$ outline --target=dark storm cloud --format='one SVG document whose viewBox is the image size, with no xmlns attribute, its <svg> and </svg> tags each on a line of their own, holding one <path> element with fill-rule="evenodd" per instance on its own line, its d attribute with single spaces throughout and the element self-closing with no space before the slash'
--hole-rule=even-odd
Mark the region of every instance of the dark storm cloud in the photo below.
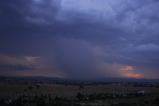
<svg viewBox="0 0 159 106">
<path fill-rule="evenodd" d="M 28 56 L 21 56 L 23 55 L 19 56 L 13 55 L 0 54 L 0 71 L 1 71 L 0 75 L 9 76 L 11 75 L 16 76 L 41 76 L 58 77 L 56 76 L 61 77 L 66 77 L 61 71 L 56 68 L 55 64 L 50 64 L 46 59 L 42 57 Z"/>
<path fill-rule="evenodd" d="M 97 65 L 98 64 L 94 55 L 95 55 L 92 45 L 85 41 L 73 39 L 67 39 L 61 38 L 63 39 L 59 39 L 59 41 L 57 43 L 58 47 L 54 50 L 56 50 L 56 54 L 55 54 L 57 61 L 58 64 L 61 69 L 61 70 L 65 70 L 66 74 L 67 72 L 69 77 L 78 79 L 83 78 L 81 79 L 91 78 L 95 77 L 97 75 L 96 71 Z"/>
<path fill-rule="evenodd" d="M 19 71 L 23 71 L 34 70 L 32 69 L 34 68 L 25 66 L 19 65 L 0 65 L 0 68 L 3 72 L 4 70 L 7 71 L 5 70 L 16 71 L 14 70 Z"/>
<path fill-rule="evenodd" d="M 64 73 L 69 77 L 74 78 L 91 78 L 108 76 L 115 77 L 134 77 L 136 78 L 145 76 L 147 78 L 157 78 L 159 62 L 159 56 L 157 55 L 159 52 L 159 29 L 158 31 L 159 23 L 159 16 L 157 13 L 159 9 L 159 2 L 155 0 L 103 0 L 47 0 L 2 0 L 0 4 L 0 53 L 4 54 L 21 55 L 26 56 L 24 55 L 44 56 L 48 63 L 56 66 L 56 70 L 59 70 Z M 51 73 L 50 69 L 47 73 Z"/>
</svg>

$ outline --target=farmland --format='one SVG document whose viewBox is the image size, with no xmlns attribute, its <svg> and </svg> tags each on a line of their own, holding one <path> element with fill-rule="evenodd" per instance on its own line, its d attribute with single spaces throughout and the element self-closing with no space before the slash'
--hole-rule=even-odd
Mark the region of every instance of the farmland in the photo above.
<svg viewBox="0 0 159 106">
<path fill-rule="evenodd" d="M 76 82 L 69 84 L 65 82 L 63 83 L 45 83 L 35 82 L 31 80 L 30 81 L 24 80 L 26 81 L 20 81 L 13 80 L 15 81 L 1 81 L 0 86 L 0 96 L 1 104 L 0 106 L 12 106 L 16 105 L 17 106 L 32 106 L 30 105 L 37 106 L 42 106 L 40 105 L 47 106 L 68 106 L 66 105 L 79 106 L 157 106 L 159 105 L 158 100 L 159 102 L 159 90 L 158 83 L 133 83 L 135 82 L 127 83 L 104 83 L 106 84 L 100 83 L 88 83 L 90 84 L 84 82 L 76 83 Z"/>
</svg>

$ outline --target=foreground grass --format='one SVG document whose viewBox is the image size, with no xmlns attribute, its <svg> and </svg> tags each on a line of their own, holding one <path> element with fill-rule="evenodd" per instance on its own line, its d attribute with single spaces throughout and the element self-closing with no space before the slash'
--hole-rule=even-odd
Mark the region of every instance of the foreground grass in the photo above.
<svg viewBox="0 0 159 106">
<path fill-rule="evenodd" d="M 159 106 L 159 89 L 156 87 L 135 87 L 131 85 L 120 85 L 116 84 L 102 85 L 86 85 L 82 87 L 78 85 L 66 85 L 46 84 L 37 85 L 35 84 L 15 84 L 17 83 L 11 84 L 6 84 L 2 83 L 4 84 L 0 84 L 0 106 Z M 143 95 L 138 95 L 137 92 L 141 90 L 147 92 Z"/>
</svg>

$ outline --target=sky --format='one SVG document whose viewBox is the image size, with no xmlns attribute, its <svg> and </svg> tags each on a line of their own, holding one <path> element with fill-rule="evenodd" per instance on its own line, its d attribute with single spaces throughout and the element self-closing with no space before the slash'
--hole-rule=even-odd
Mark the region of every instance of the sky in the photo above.
<svg viewBox="0 0 159 106">
<path fill-rule="evenodd" d="M 77 79 L 87 79 L 110 78 L 137 78 L 155 79 L 159 78 L 159 16 L 158 12 L 159 8 L 159 0 L 1 0 L 0 3 L 0 76 L 34 76 L 55 77 Z"/>
</svg>

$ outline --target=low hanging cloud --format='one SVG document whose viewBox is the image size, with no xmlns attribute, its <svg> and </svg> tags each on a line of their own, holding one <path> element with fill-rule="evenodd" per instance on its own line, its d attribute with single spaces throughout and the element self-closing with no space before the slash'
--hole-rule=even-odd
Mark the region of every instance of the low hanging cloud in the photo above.
<svg viewBox="0 0 159 106">
<path fill-rule="evenodd" d="M 139 71 L 139 69 L 137 67 L 131 66 L 124 64 L 112 63 L 114 64 L 107 63 L 103 63 L 99 65 L 99 67 L 98 72 L 99 70 L 102 76 L 103 74 L 103 77 L 110 77 L 112 78 L 117 77 L 132 78 L 138 78 L 136 79 L 140 78 L 144 78 L 145 77 L 143 73 Z"/>
<path fill-rule="evenodd" d="M 130 66 L 123 66 L 120 70 L 121 75 L 128 78 L 144 78 L 144 75 L 140 73 L 136 72 L 135 73 L 136 69 L 134 67 Z"/>
<path fill-rule="evenodd" d="M 58 48 L 55 49 L 56 52 L 55 55 L 57 62 L 57 63 L 62 71 L 65 73 L 71 78 L 79 78 L 86 79 L 106 77 L 118 77 L 137 78 L 143 78 L 144 76 L 141 71 L 139 73 L 138 70 L 139 70 L 137 67 L 128 65 L 129 64 L 121 64 L 114 56 L 114 60 L 113 61 L 112 54 L 113 56 L 111 49 L 106 48 L 99 46 L 97 46 L 83 40 L 71 39 L 64 38 L 60 38 L 57 42 Z"/>
<path fill-rule="evenodd" d="M 26 56 L 16 56 L 2 55 L 1 53 L 0 58 L 0 64 L 5 64 L 16 65 L 20 64 L 18 65 L 25 65 L 28 66 L 26 65 L 30 66 L 28 65 L 33 65 L 37 63 L 40 59 L 40 57 Z"/>
<path fill-rule="evenodd" d="M 8 76 L 12 75 L 15 76 L 40 76 L 57 77 L 65 77 L 63 73 L 56 69 L 55 66 L 52 65 L 47 63 L 42 57 L 28 56 L 19 56 L 7 55 L 1 54 L 0 57 L 0 68 L 1 72 L 0 75 Z"/>
</svg>

